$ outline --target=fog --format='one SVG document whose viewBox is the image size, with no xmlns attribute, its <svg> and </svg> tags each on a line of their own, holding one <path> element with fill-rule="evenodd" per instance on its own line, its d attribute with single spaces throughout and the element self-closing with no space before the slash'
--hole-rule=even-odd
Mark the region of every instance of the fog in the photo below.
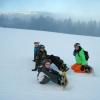
<svg viewBox="0 0 100 100">
<path fill-rule="evenodd" d="M 59 18 L 60 15 L 57 17 L 56 18 L 54 14 L 46 13 L 33 13 L 31 12 L 30 14 L 18 13 L 8 14 L 10 13 L 6 14 L 8 13 L 5 14 L 5 13 L 0 14 L 0 27 L 18 28 L 23 29 L 41 30 L 45 31 L 58 32 L 72 34 L 81 35 L 96 36 L 100 36 L 100 22 L 95 20 L 91 20 L 91 19 L 86 21 L 78 19 L 76 20 L 71 17 L 67 17 L 62 20 L 62 18 Z"/>
</svg>

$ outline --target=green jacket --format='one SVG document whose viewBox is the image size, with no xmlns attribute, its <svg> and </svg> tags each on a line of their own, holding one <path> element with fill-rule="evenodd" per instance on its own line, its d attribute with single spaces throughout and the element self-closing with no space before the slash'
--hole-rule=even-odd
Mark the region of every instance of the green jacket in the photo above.
<svg viewBox="0 0 100 100">
<path fill-rule="evenodd" d="M 86 65 L 87 65 L 87 62 L 85 57 L 84 50 L 82 48 L 75 56 L 76 62 L 77 64 Z"/>
</svg>

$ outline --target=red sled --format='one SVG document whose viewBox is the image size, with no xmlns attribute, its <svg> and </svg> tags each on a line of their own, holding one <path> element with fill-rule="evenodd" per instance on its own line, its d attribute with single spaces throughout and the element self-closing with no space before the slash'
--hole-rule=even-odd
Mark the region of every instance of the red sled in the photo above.
<svg viewBox="0 0 100 100">
<path fill-rule="evenodd" d="M 79 73 L 93 73 L 94 72 L 92 67 L 89 66 L 84 68 L 85 69 L 82 69 L 82 65 L 79 64 L 75 64 L 71 66 L 71 68 L 74 72 Z"/>
</svg>

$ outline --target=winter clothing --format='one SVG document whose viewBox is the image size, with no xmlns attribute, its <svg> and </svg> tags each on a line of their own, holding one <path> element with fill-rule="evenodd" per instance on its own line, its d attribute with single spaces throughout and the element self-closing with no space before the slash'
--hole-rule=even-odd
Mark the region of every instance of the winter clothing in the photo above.
<svg viewBox="0 0 100 100">
<path fill-rule="evenodd" d="M 45 46 L 43 45 L 41 45 L 40 44 L 39 49 L 43 49 L 41 48 L 45 49 Z"/>
<path fill-rule="evenodd" d="M 86 51 L 84 51 L 83 47 L 82 49 L 79 43 L 77 43 L 74 45 L 75 49 L 73 53 L 74 57 L 75 55 L 76 64 L 72 65 L 72 67 L 71 67 L 74 72 L 81 73 L 90 73 L 91 72 L 91 68 L 92 67 L 88 66 L 88 62 L 87 62 L 89 58 L 88 52 Z"/>
<path fill-rule="evenodd" d="M 51 81 L 59 85 L 61 85 L 62 76 L 56 71 L 50 68 L 41 67 L 40 69 L 39 67 L 37 78 L 40 84 L 45 84 L 49 82 L 50 81 Z M 41 75 L 42 73 L 42 77 Z"/>
<path fill-rule="evenodd" d="M 42 72 L 42 71 L 38 73 L 37 78 L 38 82 L 41 84 L 45 84 L 49 82 L 50 80 L 48 76 L 46 75 Z"/>
<path fill-rule="evenodd" d="M 77 47 L 81 46 L 80 43 L 76 43 L 75 42 L 74 47 L 79 46 Z"/>
<path fill-rule="evenodd" d="M 35 67 L 37 70 L 39 66 L 41 66 L 47 55 L 47 54 L 46 50 L 42 51 L 39 50 L 39 51 L 36 57 L 36 65 Z"/>
<path fill-rule="evenodd" d="M 73 55 L 75 56 L 76 64 L 87 65 L 87 61 L 85 57 L 84 49 L 80 47 L 79 46 L 79 50 L 74 50 Z"/>
<path fill-rule="evenodd" d="M 60 59 L 60 57 L 52 55 L 47 55 L 47 58 L 51 60 L 53 64 L 54 63 L 55 64 L 57 68 L 61 71 L 66 71 L 64 72 L 68 71 L 69 68 L 68 68 L 66 64 L 65 65 L 62 59 Z"/>
<path fill-rule="evenodd" d="M 36 57 L 39 51 L 39 47 L 34 47 L 34 62 L 36 59 Z"/>
</svg>

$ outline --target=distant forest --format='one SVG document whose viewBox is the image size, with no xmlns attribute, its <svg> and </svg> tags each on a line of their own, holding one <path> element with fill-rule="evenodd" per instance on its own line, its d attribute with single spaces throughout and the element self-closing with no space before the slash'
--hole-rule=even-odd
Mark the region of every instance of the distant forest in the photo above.
<svg viewBox="0 0 100 100">
<path fill-rule="evenodd" d="M 57 32 L 72 34 L 82 35 L 95 36 L 100 36 L 100 22 L 96 22 L 94 19 L 94 21 L 92 20 L 85 22 L 87 21 L 78 21 L 80 20 L 74 21 L 70 18 L 69 18 L 62 20 L 58 19 L 60 20 L 57 20 L 54 18 L 50 16 L 45 16 L 41 15 L 37 17 L 35 16 L 28 17 L 31 15 L 24 16 L 24 15 L 20 17 L 16 15 L 15 16 L 13 15 L 11 16 L 3 14 L 0 14 L 0 27 L 5 27 L 14 28 L 25 29 L 40 30 L 46 31 Z"/>
</svg>

